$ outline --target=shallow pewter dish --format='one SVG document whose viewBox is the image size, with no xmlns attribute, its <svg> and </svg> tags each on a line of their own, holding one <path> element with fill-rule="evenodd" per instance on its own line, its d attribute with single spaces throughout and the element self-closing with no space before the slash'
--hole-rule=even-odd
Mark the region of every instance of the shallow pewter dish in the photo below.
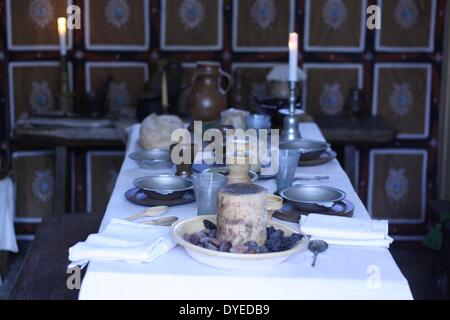
<svg viewBox="0 0 450 320">
<path fill-rule="evenodd" d="M 228 176 L 229 172 L 229 169 L 226 167 L 214 167 L 204 171 L 204 173 L 216 173 Z M 258 174 L 254 173 L 256 172 L 249 171 L 249 177 L 252 183 L 258 180 Z"/>
<path fill-rule="evenodd" d="M 192 181 L 188 178 L 184 177 L 167 175 L 157 175 L 153 176 L 149 176 L 136 179 L 133 183 L 135 187 L 143 191 L 145 194 L 154 199 L 161 200 L 173 200 L 181 198 L 186 192 L 193 189 L 193 185 Z"/>
<path fill-rule="evenodd" d="M 326 186 L 304 185 L 296 185 L 283 191 L 279 194 L 286 200 L 290 202 L 296 208 L 302 211 L 312 213 L 320 213 L 328 210 L 346 198 L 346 193 L 338 189 Z"/>
<path fill-rule="evenodd" d="M 157 149 L 151 149 L 149 150 L 144 150 L 135 152 L 129 155 L 129 158 L 137 162 L 140 167 L 144 169 L 151 170 L 158 170 L 169 169 L 173 167 L 173 164 L 171 159 L 171 155 L 169 150 Z"/>
<path fill-rule="evenodd" d="M 314 160 L 320 157 L 324 151 L 330 148 L 329 144 L 325 142 L 310 140 L 300 139 L 296 139 L 298 140 L 282 142 L 280 144 L 280 149 L 285 150 L 283 149 L 294 150 L 299 150 L 301 153 L 301 160 L 304 161 L 310 160 Z"/>
</svg>

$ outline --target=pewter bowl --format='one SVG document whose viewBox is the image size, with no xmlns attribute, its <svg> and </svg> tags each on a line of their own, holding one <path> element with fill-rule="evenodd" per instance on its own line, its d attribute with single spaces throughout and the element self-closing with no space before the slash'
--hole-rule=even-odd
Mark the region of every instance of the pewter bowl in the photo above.
<svg viewBox="0 0 450 320">
<path fill-rule="evenodd" d="M 229 175 L 229 169 L 226 167 L 212 167 L 214 168 L 210 168 L 204 171 L 204 173 L 216 173 L 221 174 L 227 176 Z M 256 172 L 249 171 L 249 177 L 251 181 L 252 182 L 256 182 L 258 179 L 258 174 L 254 173 Z"/>
<path fill-rule="evenodd" d="M 169 169 L 173 167 L 173 164 L 171 160 L 171 155 L 169 150 L 157 149 L 151 149 L 149 150 L 144 150 L 135 152 L 129 155 L 129 158 L 137 162 L 140 167 L 144 169 L 153 170 L 158 170 Z"/>
<path fill-rule="evenodd" d="M 149 176 L 136 179 L 133 183 L 135 187 L 139 188 L 146 194 L 150 197 L 157 200 L 173 200 L 181 198 L 186 192 L 193 189 L 193 185 L 192 181 L 188 178 L 184 177 L 167 175 L 157 175 L 153 176 Z"/>
<path fill-rule="evenodd" d="M 292 203 L 294 207 L 304 212 L 315 213 L 319 213 L 327 210 L 346 198 L 346 194 L 341 190 L 326 186 L 302 185 L 296 185 L 283 191 L 280 194 L 284 199 Z"/>
<path fill-rule="evenodd" d="M 328 143 L 319 141 L 300 139 L 296 139 L 298 140 L 282 142 L 280 144 L 280 149 L 288 149 L 299 150 L 301 153 L 301 160 L 304 161 L 314 160 L 320 157 L 323 152 L 327 150 L 330 146 Z"/>
</svg>

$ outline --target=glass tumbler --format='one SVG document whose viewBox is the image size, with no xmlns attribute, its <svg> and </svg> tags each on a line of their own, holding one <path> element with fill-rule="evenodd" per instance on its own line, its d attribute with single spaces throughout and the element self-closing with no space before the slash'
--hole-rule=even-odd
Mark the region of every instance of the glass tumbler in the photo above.
<svg viewBox="0 0 450 320">
<path fill-rule="evenodd" d="M 279 150 L 279 169 L 276 177 L 277 187 L 277 192 L 278 194 L 282 191 L 292 186 L 296 171 L 297 167 L 299 166 L 299 162 L 301 154 L 300 150 Z"/>
<path fill-rule="evenodd" d="M 228 181 L 227 177 L 223 175 L 214 173 L 198 173 L 191 176 L 193 182 L 194 190 L 196 196 L 196 200 L 198 209 L 198 215 L 212 215 L 217 214 L 218 193 L 221 188 L 226 186 Z"/>
</svg>

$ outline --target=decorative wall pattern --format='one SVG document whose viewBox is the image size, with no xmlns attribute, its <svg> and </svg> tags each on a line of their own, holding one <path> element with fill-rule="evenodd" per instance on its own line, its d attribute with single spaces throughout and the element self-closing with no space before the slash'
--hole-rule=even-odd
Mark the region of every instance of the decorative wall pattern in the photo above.
<svg viewBox="0 0 450 320">
<path fill-rule="evenodd" d="M 72 0 L 7 0 L 7 41 L 9 50 L 19 51 L 38 50 L 55 51 L 59 50 L 59 39 L 55 27 L 57 17 L 64 16 L 68 5 L 72 4 Z M 73 38 L 72 32 L 69 32 L 69 48 L 72 48 Z"/>
<path fill-rule="evenodd" d="M 111 110 L 117 114 L 128 112 L 134 112 L 134 109 L 138 102 L 138 98 L 149 76 L 148 64 L 136 62 L 88 62 L 85 66 L 85 72 L 86 78 L 85 83 L 87 92 L 100 90 L 109 77 L 113 77 L 110 85 L 110 89 L 107 94 L 108 104 Z"/>
<path fill-rule="evenodd" d="M 370 170 L 368 208 L 375 219 L 389 219 L 394 223 L 425 223 L 427 186 L 426 185 L 427 151 L 415 149 L 385 149 L 383 150 L 375 150 L 370 152 Z"/>
<path fill-rule="evenodd" d="M 376 34 L 375 42 L 377 51 L 402 53 L 407 52 L 433 52 L 435 40 L 434 33 L 436 22 L 436 14 L 437 0 L 405 0 L 391 1 L 379 0 L 378 3 L 382 9 L 382 23 L 386 27 Z"/>
<path fill-rule="evenodd" d="M 303 98 L 305 109 L 310 115 L 321 115 L 336 116 L 344 113 L 344 109 L 350 90 L 357 88 L 363 89 L 363 66 L 360 64 L 354 64 L 340 63 L 336 64 L 322 63 L 305 63 L 304 68 L 309 77 L 303 87 Z"/>
<path fill-rule="evenodd" d="M 85 46 L 88 50 L 99 51 L 113 51 L 117 50 L 138 51 L 145 51 L 149 49 L 150 43 L 150 33 L 149 0 L 137 0 L 133 1 L 121 0 L 85 0 L 85 14 L 84 18 L 85 26 Z"/>
<path fill-rule="evenodd" d="M 390 217 L 395 221 L 394 232 L 409 235 L 421 234 L 425 230 L 420 209 L 425 204 L 423 187 L 428 198 L 435 195 L 436 165 L 441 68 L 443 57 L 443 32 L 447 0 L 199 0 L 71 0 L 82 8 L 84 28 L 73 32 L 73 45 L 68 55 L 73 67 L 71 74 L 76 96 L 80 97 L 89 88 L 96 87 L 111 71 L 129 73 L 132 69 L 111 67 L 122 62 L 140 63 L 140 67 L 133 68 L 133 77 L 127 77 L 117 74 L 116 91 L 123 93 L 114 99 L 121 105 L 129 105 L 134 107 L 139 88 L 145 79 L 152 59 L 164 58 L 182 61 L 186 71 L 182 76 L 185 83 L 189 81 L 192 64 L 199 60 L 212 60 L 221 62 L 224 69 L 243 79 L 230 93 L 230 105 L 248 108 L 252 95 L 268 95 L 268 89 L 263 80 L 272 65 L 287 62 L 287 33 L 292 30 L 298 31 L 302 39 L 301 60 L 310 77 L 303 87 L 305 108 L 312 114 L 334 114 L 340 111 L 351 87 L 362 87 L 373 114 L 382 114 L 398 131 L 397 141 L 384 148 L 389 155 L 361 148 L 359 155 L 359 193 L 364 200 L 372 199 L 371 212 L 375 217 Z M 50 66 L 42 70 L 42 63 L 58 61 L 56 19 L 63 12 L 62 1 L 50 0 L 0 0 L 0 81 L 1 97 L 6 99 L 12 123 L 23 112 L 37 105 L 47 107 L 55 104 L 57 88 Z M 374 31 L 365 29 L 366 6 L 375 4 L 382 6 L 382 30 Z M 387 184 L 391 190 L 407 185 L 409 192 L 399 191 L 392 196 L 375 193 L 385 191 Z M 389 167 L 398 158 L 398 162 L 411 163 L 411 168 Z M 407 154 L 397 155 L 397 150 L 410 150 Z M 421 156 L 416 155 L 414 150 L 420 150 Z M 25 68 L 23 62 L 34 66 Z M 402 200 L 416 205 L 407 205 Z M 399 211 L 402 217 L 394 216 Z"/>
<path fill-rule="evenodd" d="M 367 1 L 355 0 L 307 0 L 305 4 L 305 20 L 304 43 L 304 48 L 309 51 L 326 52 L 364 52 L 366 32 L 366 23 L 365 14 L 367 6 Z"/>
<path fill-rule="evenodd" d="M 382 115 L 396 130 L 398 139 L 426 139 L 429 135 L 429 126 L 432 83 L 432 68 L 431 64 L 410 63 L 383 63 L 375 65 L 375 77 L 373 95 L 373 105 L 372 109 L 374 115 Z"/>
<path fill-rule="evenodd" d="M 89 151 L 86 156 L 86 186 L 87 212 L 102 215 L 105 211 L 115 185 L 123 161 L 124 153 L 120 151 Z"/>
<path fill-rule="evenodd" d="M 20 118 L 19 117 L 25 113 L 35 111 L 55 111 L 59 110 L 59 97 L 57 93 L 60 91 L 61 82 L 60 67 L 59 62 L 55 61 L 18 61 L 9 63 L 8 70 L 9 92 L 10 121 L 13 123 Z M 72 68 L 70 63 L 69 70 L 70 87 L 73 87 Z"/>
<path fill-rule="evenodd" d="M 16 181 L 16 198 L 21 200 L 16 202 L 16 222 L 37 222 L 43 217 L 52 213 L 55 187 L 54 155 L 52 151 L 32 151 L 28 152 L 17 152 L 13 154 L 13 164 L 17 176 Z"/>
</svg>

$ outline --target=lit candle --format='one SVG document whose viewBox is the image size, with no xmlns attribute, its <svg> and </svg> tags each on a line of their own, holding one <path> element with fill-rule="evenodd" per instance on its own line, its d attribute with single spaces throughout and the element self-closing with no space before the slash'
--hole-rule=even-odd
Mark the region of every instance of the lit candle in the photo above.
<svg viewBox="0 0 450 320">
<path fill-rule="evenodd" d="M 298 81 L 298 53 L 299 41 L 299 37 L 297 33 L 291 33 L 289 39 L 289 81 L 293 81 L 296 82 Z"/>
<path fill-rule="evenodd" d="M 60 42 L 60 53 L 63 57 L 64 56 L 67 54 L 67 45 L 66 41 L 67 29 L 67 22 L 66 18 L 62 17 L 61 17 L 57 19 L 58 26 L 58 30 Z"/>
</svg>

